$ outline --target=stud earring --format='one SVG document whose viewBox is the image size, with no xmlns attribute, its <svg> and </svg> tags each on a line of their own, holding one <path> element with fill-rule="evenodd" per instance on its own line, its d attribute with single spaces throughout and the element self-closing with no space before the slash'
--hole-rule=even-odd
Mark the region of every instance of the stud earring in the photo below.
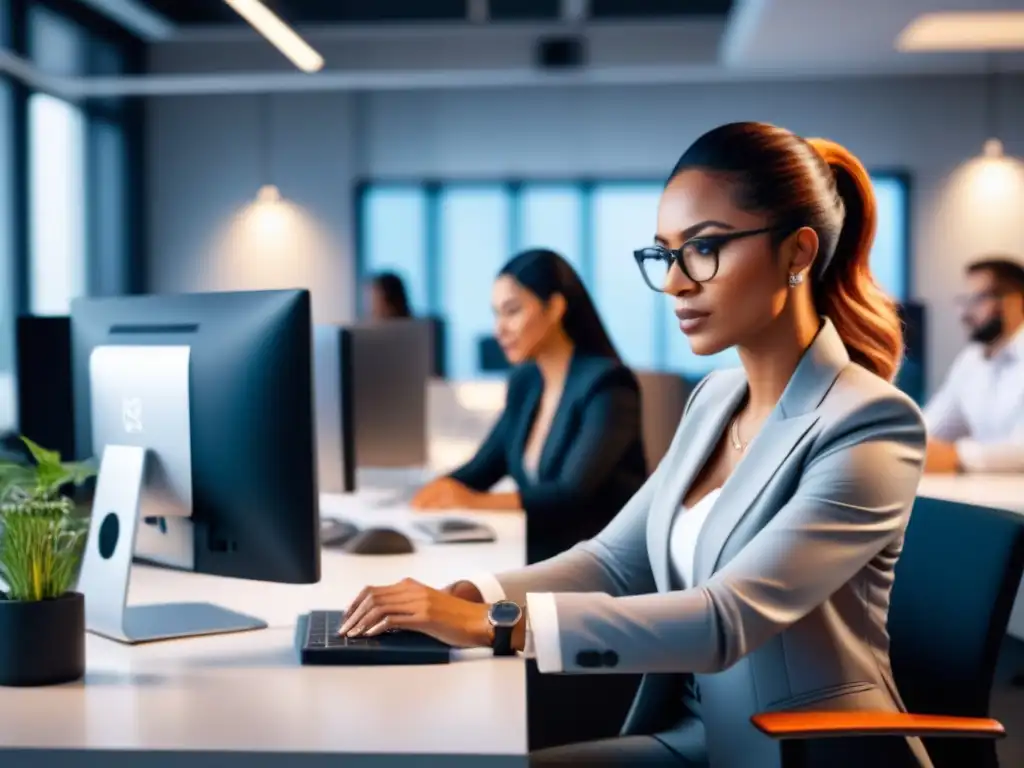
<svg viewBox="0 0 1024 768">
<path fill-rule="evenodd" d="M 789 274 L 788 283 L 791 288 L 800 285 L 803 281 L 804 278 L 802 273 Z"/>
</svg>

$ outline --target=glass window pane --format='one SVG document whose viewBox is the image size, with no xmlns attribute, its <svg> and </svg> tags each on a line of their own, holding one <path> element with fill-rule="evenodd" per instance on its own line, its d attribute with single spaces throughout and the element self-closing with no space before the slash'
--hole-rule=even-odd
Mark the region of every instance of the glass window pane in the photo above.
<svg viewBox="0 0 1024 768">
<path fill-rule="evenodd" d="M 13 144 L 13 90 L 9 82 L 0 79 L 0 430 L 10 429 L 15 423 L 15 390 L 13 381 L 14 313 L 14 236 Z"/>
<path fill-rule="evenodd" d="M 90 240 L 92 245 L 90 262 L 94 270 L 89 292 L 93 295 L 120 295 L 128 292 L 128 261 L 127 246 L 128 224 L 126 219 L 127 203 L 125 186 L 127 158 L 124 131 L 120 125 L 103 120 L 94 120 L 90 129 L 92 159 L 89 183 L 92 236 Z"/>
<path fill-rule="evenodd" d="M 28 22 L 28 42 L 29 56 L 38 67 L 48 74 L 71 76 L 84 74 L 86 70 L 86 55 L 88 39 L 86 33 L 71 21 L 38 4 L 34 4 L 29 7 Z"/>
<path fill-rule="evenodd" d="M 367 189 L 362 198 L 361 226 L 361 255 L 364 277 L 380 271 L 393 271 L 404 280 L 413 313 L 419 315 L 430 312 L 426 268 L 426 253 L 428 245 L 427 214 L 427 198 L 425 190 L 418 186 L 380 186 Z"/>
<path fill-rule="evenodd" d="M 893 177 L 876 177 L 872 179 L 877 202 L 878 224 L 870 261 L 872 270 L 879 285 L 898 301 L 906 300 L 908 291 L 906 268 L 907 260 L 906 246 L 907 206 L 907 189 L 900 179 Z"/>
<path fill-rule="evenodd" d="M 478 346 L 480 338 L 492 334 L 494 325 L 490 297 L 491 285 L 498 271 L 508 258 L 508 245 L 510 241 L 510 200 L 505 187 L 498 185 L 456 185 L 442 190 L 440 194 L 440 262 L 441 302 L 447 321 L 447 374 L 454 379 L 468 379 L 478 375 Z"/>
<path fill-rule="evenodd" d="M 29 160 L 31 213 L 30 218 L 30 309 L 33 314 L 68 314 L 71 299 L 83 294 L 85 286 L 85 248 L 84 121 L 81 112 L 74 106 L 45 94 L 33 94 L 29 100 L 30 154 Z"/>
<path fill-rule="evenodd" d="M 582 189 L 577 185 L 527 184 L 520 189 L 520 231 L 517 235 L 518 249 L 545 248 L 559 253 L 579 272 L 581 272 L 582 231 Z"/>
<path fill-rule="evenodd" d="M 115 76 L 125 73 L 126 65 L 124 52 L 121 47 L 112 42 L 92 37 L 89 48 L 89 74 L 101 76 Z"/>
<path fill-rule="evenodd" d="M 596 306 L 620 355 L 627 364 L 638 369 L 652 369 L 657 367 L 657 335 L 655 327 L 663 304 L 663 297 L 647 288 L 632 255 L 634 250 L 652 241 L 656 226 L 657 206 L 661 191 L 661 184 L 608 184 L 595 186 L 593 193 L 593 274 L 588 287 L 592 290 Z"/>
</svg>

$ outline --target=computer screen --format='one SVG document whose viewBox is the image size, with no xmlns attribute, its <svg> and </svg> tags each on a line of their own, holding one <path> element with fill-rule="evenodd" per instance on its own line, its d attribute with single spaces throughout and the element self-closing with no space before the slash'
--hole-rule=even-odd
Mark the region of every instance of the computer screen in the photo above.
<svg viewBox="0 0 1024 768">
<path fill-rule="evenodd" d="M 313 417 L 312 326 L 308 291 L 250 292 L 79 299 L 72 306 L 72 353 L 76 454 L 101 458 L 111 446 L 145 452 L 146 459 L 139 515 L 164 526 L 139 525 L 140 541 L 147 535 L 156 546 L 168 539 L 191 558 L 177 565 L 207 574 L 286 583 L 316 583 L 320 576 L 319 513 Z M 113 487 L 101 468 L 96 495 Z"/>
</svg>

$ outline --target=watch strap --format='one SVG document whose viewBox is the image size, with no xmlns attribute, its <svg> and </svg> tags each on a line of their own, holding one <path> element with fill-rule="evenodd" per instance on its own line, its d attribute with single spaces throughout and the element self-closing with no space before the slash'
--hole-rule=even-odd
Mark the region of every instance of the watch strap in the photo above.
<svg viewBox="0 0 1024 768">
<path fill-rule="evenodd" d="M 513 626 L 493 626 L 494 630 L 492 644 L 492 648 L 495 656 L 510 656 L 515 655 L 512 645 Z"/>
</svg>

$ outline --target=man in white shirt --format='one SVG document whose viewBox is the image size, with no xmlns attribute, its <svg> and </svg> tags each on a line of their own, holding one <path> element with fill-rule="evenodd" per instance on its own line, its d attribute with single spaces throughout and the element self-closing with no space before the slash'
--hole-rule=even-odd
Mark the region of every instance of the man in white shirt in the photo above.
<svg viewBox="0 0 1024 768">
<path fill-rule="evenodd" d="M 971 344 L 958 355 L 943 385 L 925 408 L 925 417 L 929 433 L 926 472 L 1024 472 L 1024 267 L 1009 259 L 991 258 L 971 263 L 966 272 L 967 294 L 960 299 L 963 320 L 970 334 Z"/>
</svg>

